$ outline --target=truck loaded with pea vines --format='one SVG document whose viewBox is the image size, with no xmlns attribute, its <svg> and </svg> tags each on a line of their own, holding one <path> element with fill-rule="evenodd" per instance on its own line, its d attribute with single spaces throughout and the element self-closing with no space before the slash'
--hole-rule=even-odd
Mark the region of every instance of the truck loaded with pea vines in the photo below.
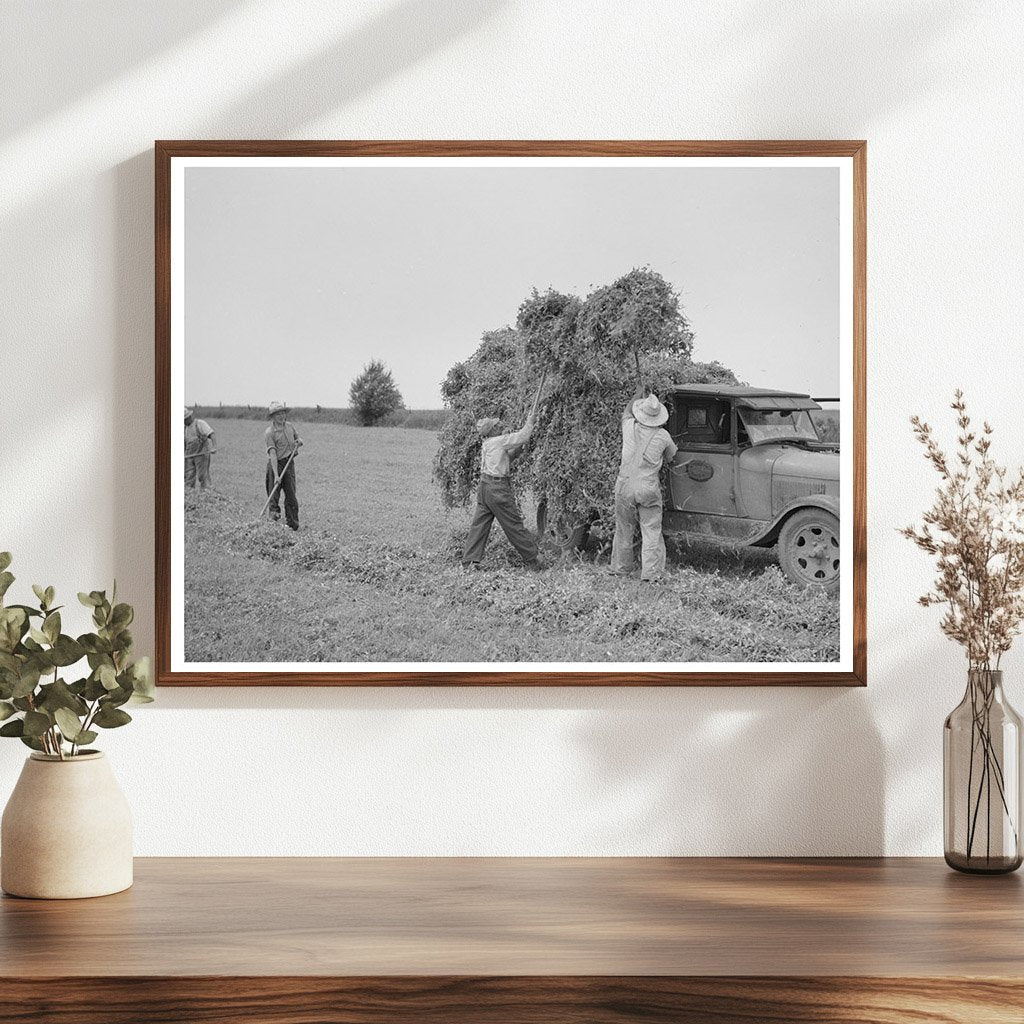
<svg viewBox="0 0 1024 1024">
<path fill-rule="evenodd" d="M 469 504 L 479 473 L 479 442 L 473 425 L 478 418 L 497 414 L 514 427 L 524 418 L 541 379 L 548 380 L 534 435 L 512 466 L 512 484 L 521 496 L 531 495 L 537 510 L 537 531 L 567 552 L 606 551 L 614 531 L 613 490 L 619 455 L 619 418 L 638 382 L 661 398 L 669 410 L 668 429 L 679 449 L 663 477 L 665 535 L 709 538 L 727 547 L 777 547 L 781 569 L 796 585 L 839 589 L 839 443 L 820 429 L 823 400 L 788 389 L 748 387 L 721 363 L 692 361 L 693 335 L 673 289 L 657 272 L 641 267 L 583 299 L 553 291 L 535 292 L 521 305 L 516 326 L 486 333 L 472 357 L 450 369 L 441 391 L 450 414 L 441 431 L 433 472 L 446 507 Z"/>
</svg>

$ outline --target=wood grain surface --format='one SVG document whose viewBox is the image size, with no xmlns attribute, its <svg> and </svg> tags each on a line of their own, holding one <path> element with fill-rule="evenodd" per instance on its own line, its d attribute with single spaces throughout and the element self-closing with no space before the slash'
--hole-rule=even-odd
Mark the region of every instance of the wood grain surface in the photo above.
<svg viewBox="0 0 1024 1024">
<path fill-rule="evenodd" d="M 155 141 L 155 399 L 154 403 L 156 540 L 155 560 L 156 672 L 158 685 L 205 686 L 681 686 L 762 686 L 866 686 L 866 378 L 866 142 L 860 140 L 172 140 Z M 171 672 L 170 542 L 171 220 L 171 160 L 177 157 L 278 157 L 533 157 L 850 157 L 853 165 L 853 223 L 852 240 L 853 294 L 853 558 L 849 568 L 853 581 L 852 671 L 764 672 L 665 672 L 654 669 L 625 672 L 375 672 L 370 665 L 360 672 Z"/>
<path fill-rule="evenodd" d="M 52 902 L 4 898 L 0 904 L 0 1021 L 143 1022 L 185 1020 L 292 1024 L 326 1022 L 603 1022 L 644 1021 L 775 1022 L 1024 1022 L 1024 889 L 1019 875 L 984 877 L 955 874 L 933 859 L 279 859 L 139 859 L 133 889 L 95 900 Z"/>
<path fill-rule="evenodd" d="M 650 978 L 525 976 L 496 978 L 189 978 L 125 978 L 45 980 L 3 980 L 0 984 L 0 1013 L 5 1024 L 165 1024 L 203 1021 L 212 1024 L 630 1024 L 952 1024 L 1021 1024 L 1023 1007 L 1020 984 L 1005 980 L 834 978 Z"/>
<path fill-rule="evenodd" d="M 10 973 L 41 977 L 59 975 L 307 975 L 311 976 L 448 975 L 880 976 L 1024 976 L 1024 895 L 1019 874 L 981 878 L 951 872 L 939 859 L 804 860 L 800 859 L 466 858 L 253 858 L 137 859 L 136 886 L 122 894 L 85 901 L 33 901 L 5 897 L 0 904 L 0 955 Z"/>
</svg>

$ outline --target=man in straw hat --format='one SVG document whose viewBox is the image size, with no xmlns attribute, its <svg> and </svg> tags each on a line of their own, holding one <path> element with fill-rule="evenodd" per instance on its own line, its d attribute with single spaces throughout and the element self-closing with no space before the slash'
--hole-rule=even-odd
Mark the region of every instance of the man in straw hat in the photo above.
<svg viewBox="0 0 1024 1024">
<path fill-rule="evenodd" d="M 639 385 L 633 399 L 626 409 L 622 419 L 622 452 L 619 472 L 615 488 L 615 509 L 616 523 L 613 544 L 611 566 L 613 572 L 622 575 L 630 574 L 634 564 L 633 543 L 635 528 L 639 524 L 642 538 L 641 561 L 641 580 L 651 582 L 657 580 L 665 571 L 666 552 L 662 529 L 662 496 L 659 475 L 661 467 L 675 456 L 677 448 L 668 432 L 662 428 L 668 417 L 667 410 L 654 393 L 642 398 L 642 389 Z"/>
<path fill-rule="evenodd" d="M 214 448 L 214 431 L 206 422 L 195 417 L 193 408 L 184 407 L 184 450 L 185 454 L 184 479 L 186 488 L 195 488 L 197 481 L 201 490 L 206 490 L 210 482 L 211 455 Z"/>
<path fill-rule="evenodd" d="M 271 402 L 267 413 L 271 421 L 265 432 L 265 445 L 268 455 L 266 474 L 266 489 L 268 496 L 273 495 L 270 502 L 270 514 L 275 521 L 280 520 L 280 494 L 284 491 L 284 507 L 286 523 L 292 530 L 299 530 L 299 509 L 296 484 L 295 457 L 303 442 L 293 426 L 286 418 L 291 409 L 281 402 Z"/>
<path fill-rule="evenodd" d="M 503 433 L 501 419 L 490 417 L 478 420 L 475 427 L 482 438 L 481 473 L 477 494 L 477 504 L 462 556 L 462 565 L 467 568 L 479 568 L 493 521 L 497 519 L 509 540 L 529 569 L 540 569 L 537 540 L 525 525 L 509 480 L 510 456 L 527 442 L 533 433 L 537 415 L 536 401 L 522 428 L 517 432 Z"/>
</svg>

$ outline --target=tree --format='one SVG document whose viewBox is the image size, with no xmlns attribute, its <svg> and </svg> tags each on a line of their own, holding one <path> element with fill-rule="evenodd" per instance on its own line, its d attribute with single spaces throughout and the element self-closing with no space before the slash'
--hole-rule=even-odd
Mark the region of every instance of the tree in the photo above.
<svg viewBox="0 0 1024 1024">
<path fill-rule="evenodd" d="M 389 414 L 397 410 L 405 408 L 402 397 L 392 378 L 392 374 L 380 360 L 372 360 L 352 383 L 349 394 L 351 406 L 356 412 L 362 425 L 367 426 L 374 425 Z"/>
<path fill-rule="evenodd" d="M 674 383 L 739 383 L 730 370 L 717 363 L 692 362 L 693 336 L 673 288 L 650 268 L 638 268 L 582 299 L 552 291 L 532 293 L 520 306 L 516 327 L 486 333 L 473 356 L 451 368 L 440 390 L 450 414 L 440 433 L 433 473 L 446 508 L 466 504 L 472 496 L 479 471 L 480 444 L 474 422 L 482 416 L 501 416 L 513 430 L 522 424 L 544 372 L 547 397 L 542 404 L 535 434 L 512 465 L 512 485 L 521 496 L 526 491 L 545 504 L 547 522 L 567 527 L 588 522 L 592 535 L 609 538 L 613 529 L 614 484 L 621 446 L 620 416 L 637 383 L 637 362 L 645 385 L 662 397 Z"/>
</svg>

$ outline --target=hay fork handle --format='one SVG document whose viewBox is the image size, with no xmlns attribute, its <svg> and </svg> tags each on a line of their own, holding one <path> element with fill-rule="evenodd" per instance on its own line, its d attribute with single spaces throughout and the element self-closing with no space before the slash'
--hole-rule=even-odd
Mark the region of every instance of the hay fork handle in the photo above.
<svg viewBox="0 0 1024 1024">
<path fill-rule="evenodd" d="M 545 370 L 542 374 L 540 382 L 531 409 L 530 417 L 533 418 L 536 414 L 543 389 L 546 381 L 547 371 Z"/>
<path fill-rule="evenodd" d="M 291 464 L 298 450 L 298 445 L 296 444 L 285 465 L 284 469 L 278 474 L 278 478 L 268 497 L 266 502 L 260 514 L 260 519 L 264 516 L 271 503 L 280 490 L 284 476 Z"/>
</svg>

